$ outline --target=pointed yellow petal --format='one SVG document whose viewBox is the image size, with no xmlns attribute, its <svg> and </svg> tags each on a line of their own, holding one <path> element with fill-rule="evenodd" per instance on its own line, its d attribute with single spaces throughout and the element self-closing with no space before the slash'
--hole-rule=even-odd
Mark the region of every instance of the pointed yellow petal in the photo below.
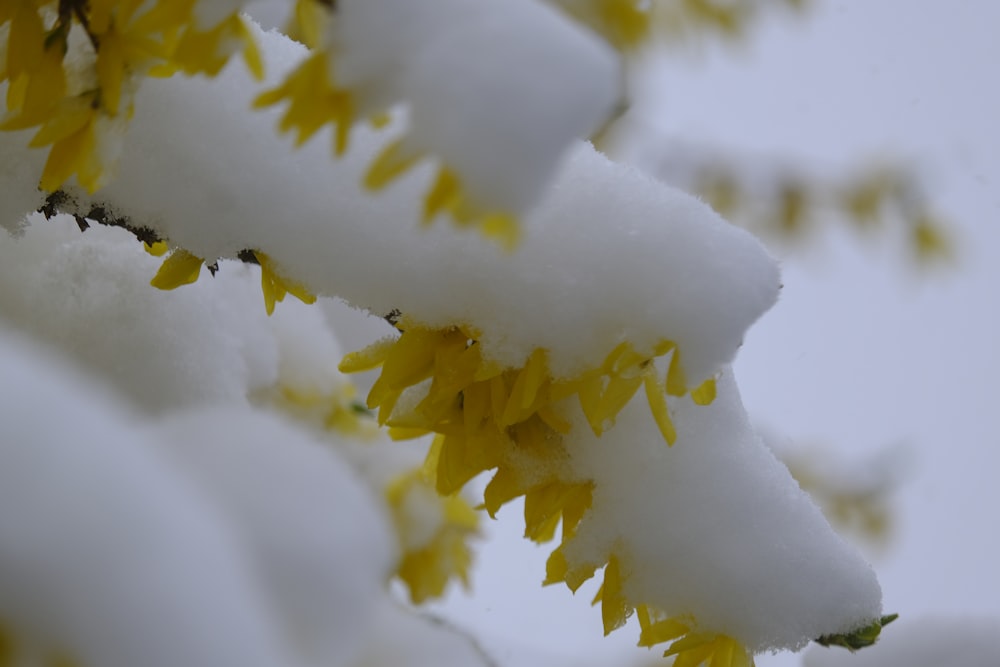
<svg viewBox="0 0 1000 667">
<path fill-rule="evenodd" d="M 441 167 L 434 183 L 425 197 L 422 221 L 426 225 L 439 213 L 449 209 L 461 198 L 461 186 L 455 173 L 446 167 Z"/>
<path fill-rule="evenodd" d="M 119 111 L 125 67 L 124 48 L 121 35 L 112 28 L 100 37 L 99 48 L 95 67 L 100 91 L 100 99 L 102 108 L 111 115 L 116 115 Z"/>
<path fill-rule="evenodd" d="M 251 73 L 255 80 L 260 81 L 264 79 L 264 64 L 259 49 L 253 36 L 243 16 L 238 16 L 237 33 L 242 41 L 244 46 L 242 55 L 248 69 Z"/>
<path fill-rule="evenodd" d="M 546 575 L 542 586 L 550 585 L 565 581 L 566 574 L 568 570 L 568 565 L 565 556 L 560 547 L 554 550 L 547 559 L 546 566 Z"/>
<path fill-rule="evenodd" d="M 604 378 L 596 373 L 580 378 L 577 395 L 581 407 L 595 435 L 601 435 L 604 429 L 604 424 L 601 413 L 601 398 L 603 394 Z"/>
<path fill-rule="evenodd" d="M 662 385 L 659 383 L 654 366 L 650 365 L 649 370 L 643 375 L 646 395 L 651 411 L 660 431 L 668 445 L 672 445 L 676 440 L 677 435 L 670 416 L 668 406 Z"/>
<path fill-rule="evenodd" d="M 517 249 L 520 239 L 520 227 L 517 217 L 511 214 L 503 213 L 496 213 L 485 216 L 480 225 L 480 229 L 484 236 L 499 243 L 504 250 L 509 253 Z"/>
<path fill-rule="evenodd" d="M 164 261 L 157 273 L 151 281 L 152 286 L 162 290 L 170 290 L 186 284 L 191 284 L 197 280 L 204 260 L 183 249 L 177 249 Z"/>
<path fill-rule="evenodd" d="M 546 352 L 542 349 L 536 349 L 529 357 L 524 368 L 518 372 L 500 421 L 501 427 L 506 427 L 525 420 L 537 410 L 535 403 L 539 396 L 539 392 L 548 377 L 547 369 Z"/>
<path fill-rule="evenodd" d="M 143 241 L 143 249 L 152 256 L 157 257 L 162 257 L 169 249 L 167 242 L 161 240 L 155 242 L 151 245 Z"/>
<path fill-rule="evenodd" d="M 30 73 L 35 69 L 43 54 L 45 37 L 43 24 L 34 3 L 20 2 L 14 11 L 8 35 L 6 65 L 8 75 L 12 78 L 16 77 L 22 73 Z"/>
<path fill-rule="evenodd" d="M 473 465 L 469 465 L 466 455 L 466 439 L 459 437 L 453 437 L 449 436 L 444 439 L 441 446 L 436 474 L 436 488 L 441 495 L 449 495 L 458 491 L 467 482 L 483 470 Z"/>
<path fill-rule="evenodd" d="M 602 610 L 602 619 L 604 627 L 604 634 L 607 635 L 625 624 L 632 610 L 628 604 L 622 592 L 622 585 L 623 579 L 617 557 L 612 554 L 605 569 L 603 591 L 601 600 Z"/>
<path fill-rule="evenodd" d="M 95 116 L 95 111 L 88 99 L 82 98 L 74 98 L 63 103 L 56 113 L 43 124 L 39 130 L 32 138 L 29 144 L 30 147 L 39 147 L 52 144 L 65 138 L 78 131 L 92 121 Z"/>
<path fill-rule="evenodd" d="M 660 643 L 670 641 L 688 633 L 690 629 L 687 625 L 673 618 L 669 618 L 651 623 L 642 629 L 638 645 L 644 647 L 650 647 Z"/>
<path fill-rule="evenodd" d="M 500 467 L 484 490 L 484 507 L 492 518 L 496 518 L 496 513 L 501 506 L 522 495 L 528 490 L 522 482 L 515 469 L 510 467 Z"/>
<path fill-rule="evenodd" d="M 714 643 L 718 636 L 705 633 L 689 633 L 687 636 L 672 643 L 664 654 L 665 657 L 671 655 L 677 655 L 697 649 L 707 647 L 710 653 L 714 646 Z"/>
<path fill-rule="evenodd" d="M 375 368 L 382 364 L 397 341 L 397 337 L 386 337 L 360 350 L 345 355 L 337 368 L 343 373 L 353 373 L 365 371 Z"/>
<path fill-rule="evenodd" d="M 93 150 L 93 143 L 92 126 L 88 124 L 76 132 L 56 142 L 51 148 L 40 180 L 39 187 L 46 192 L 53 192 L 59 189 L 71 175 L 79 171 L 88 152 Z"/>
<path fill-rule="evenodd" d="M 680 362 L 680 352 L 679 348 L 675 348 L 671 357 L 668 370 L 666 382 L 666 393 L 672 396 L 683 396 L 687 391 L 687 387 L 685 377 Z"/>
<path fill-rule="evenodd" d="M 401 139 L 387 144 L 374 160 L 364 178 L 364 186 L 368 189 L 376 191 L 384 187 L 414 166 L 422 158 L 422 154 L 409 152 L 403 150 L 403 143 Z"/>
<path fill-rule="evenodd" d="M 643 375 L 625 378 L 613 375 L 608 382 L 598 405 L 596 418 L 603 424 L 613 423 L 618 414 L 631 399 L 643 382 Z"/>
<path fill-rule="evenodd" d="M 716 397 L 716 382 L 714 378 L 710 378 L 695 389 L 691 391 L 691 397 L 694 403 L 704 406 L 712 403 Z"/>
</svg>

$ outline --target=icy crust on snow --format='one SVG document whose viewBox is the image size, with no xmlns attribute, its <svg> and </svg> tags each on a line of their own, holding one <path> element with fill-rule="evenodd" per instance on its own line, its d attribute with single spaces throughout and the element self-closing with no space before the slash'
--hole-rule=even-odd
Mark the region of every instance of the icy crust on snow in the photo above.
<svg viewBox="0 0 1000 667">
<path fill-rule="evenodd" d="M 352 151 L 335 161 L 323 136 L 297 151 L 275 133 L 276 114 L 247 111 L 257 87 L 238 63 L 214 80 L 176 78 L 146 81 L 138 94 L 135 113 L 116 180 L 93 198 L 139 226 L 151 227 L 175 244 L 211 261 L 250 248 L 264 251 L 281 271 L 319 294 L 336 295 L 380 315 L 397 308 L 424 326 L 468 325 L 481 332 L 484 355 L 510 367 L 522 366 L 534 348 L 548 348 L 550 372 L 556 377 L 572 376 L 596 365 L 623 339 L 645 352 L 665 338 L 678 343 L 690 383 L 706 378 L 732 358 L 746 328 L 775 301 L 779 281 L 776 265 L 754 238 L 724 221 L 699 200 L 605 159 L 586 144 L 579 144 L 538 208 L 524 222 L 524 240 L 514 254 L 506 254 L 474 233 L 460 233 L 446 225 L 420 230 L 418 220 L 431 169 L 422 167 L 375 196 L 358 185 L 373 155 L 391 138 L 391 129 L 378 134 L 356 126 Z M 303 48 L 276 33 L 259 35 L 273 81 L 304 55 Z"/>
<path fill-rule="evenodd" d="M 93 386 L 2 330 L 0 334 L 0 400 L 4 413 L 0 443 L 0 620 L 15 639 L 67 654 L 74 663 L 110 667 L 176 667 L 180 665 L 243 665 L 249 667 L 282 667 L 299 664 L 285 649 L 273 626 L 273 617 L 242 546 L 222 513 L 156 451 L 155 440 L 140 431 Z"/>
<path fill-rule="evenodd" d="M 852 654 L 836 648 L 813 647 L 804 655 L 804 667 L 990 667 L 1000 664 L 1000 647 L 997 642 L 1000 631 L 1000 617 L 931 616 L 909 619 L 904 615 L 883 631 L 876 644 L 856 654 Z"/>
<path fill-rule="evenodd" d="M 598 439 L 592 436 L 582 415 L 576 415 L 572 467 L 580 479 L 594 480 L 593 504 L 564 550 L 570 564 L 602 564 L 612 552 L 619 558 L 626 598 L 634 604 L 646 604 L 672 616 L 692 618 L 698 629 L 730 635 L 755 652 L 799 648 L 820 635 L 846 632 L 868 624 L 881 614 L 881 591 L 874 573 L 857 551 L 836 535 L 819 510 L 752 430 L 729 369 L 718 380 L 718 396 L 710 406 L 697 406 L 687 398 L 671 400 L 678 437 L 673 447 L 666 447 L 643 399 L 635 399 L 620 413 L 615 426 Z"/>
</svg>

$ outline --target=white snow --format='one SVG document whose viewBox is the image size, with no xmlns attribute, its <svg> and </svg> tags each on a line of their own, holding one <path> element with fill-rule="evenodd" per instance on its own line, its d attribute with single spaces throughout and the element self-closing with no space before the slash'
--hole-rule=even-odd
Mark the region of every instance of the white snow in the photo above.
<svg viewBox="0 0 1000 667">
<path fill-rule="evenodd" d="M 503 4 L 432 0 L 425 15 L 410 2 L 345 1 L 332 44 L 360 58 L 340 71 L 360 86 L 381 85 L 411 105 L 387 131 L 354 127 L 351 152 L 335 162 L 327 133 L 297 152 L 273 132 L 278 111 L 249 112 L 257 87 L 238 63 L 212 81 L 180 78 L 143 81 L 114 182 L 91 197 L 76 192 L 78 213 L 98 204 L 212 263 L 249 248 L 267 254 L 285 277 L 379 315 L 399 308 L 415 325 L 474 328 L 486 358 L 519 368 L 534 349 L 546 349 L 551 374 L 562 379 L 595 367 L 623 340 L 646 352 L 665 339 L 677 343 L 689 384 L 721 372 L 718 399 L 708 408 L 670 399 L 678 441 L 668 449 L 640 393 L 599 440 L 572 401 L 558 408 L 574 419 L 561 468 L 536 472 L 595 483 L 593 505 L 565 550 L 573 563 L 602 564 L 613 553 L 621 563 L 628 601 L 696 620 L 699 629 L 731 635 L 756 651 L 800 647 L 812 637 L 854 629 L 880 615 L 880 590 L 870 567 L 834 534 L 816 509 L 752 431 L 728 368 L 749 326 L 776 301 L 778 269 L 759 243 L 692 197 L 609 161 L 575 137 L 588 133 L 617 93 L 615 64 L 603 45 L 532 0 Z M 84 381 L 68 377 L 2 332 L 0 402 L 6 412 L 0 447 L 0 618 L 22 637 L 66 648 L 91 665 L 253 665 L 342 664 L 365 652 L 372 661 L 410 650 L 406 626 L 379 590 L 395 556 L 380 504 L 345 465 L 349 460 L 377 492 L 417 461 L 424 446 L 345 443 L 340 451 L 247 406 L 281 385 L 327 397 L 347 387 L 334 366 L 341 351 L 318 311 L 284 303 L 271 324 L 261 315 L 259 269 L 222 261 L 220 276 L 166 293 L 147 285 L 159 264 L 125 231 L 95 228 L 81 235 L 69 217 L 45 221 L 35 216 L 19 238 L 0 236 L 0 322 L 54 344 L 111 382 L 126 402 L 168 416 L 153 430 L 142 428 Z M 524 241 L 508 256 L 480 237 L 442 224 L 420 230 L 419 213 L 432 170 L 425 164 L 375 196 L 361 189 L 362 173 L 406 121 L 409 146 L 431 151 L 459 169 L 477 200 L 522 208 L 541 200 L 524 219 Z M 24 148 L 24 136 L 1 134 L 0 192 L 16 194 L 0 203 L 0 224 L 14 230 L 39 203 L 35 189 L 43 152 Z M 433 498 L 416 494 L 405 503 L 412 520 L 403 548 L 426 543 L 443 519 Z M 278 34 L 259 34 L 272 86 L 306 53 Z M 452 649 L 473 665 L 481 659 L 472 648 L 454 649 L 453 637 L 413 630 L 421 660 Z M 380 40 L 349 46 L 354 11 Z M 389 8 L 418 14 L 427 24 L 386 21 Z M 361 645 L 383 629 L 392 640 Z M 393 30 L 415 41 L 394 43 Z M 416 49 L 403 68 L 400 53 Z M 477 88 L 483 76 L 498 87 Z"/>
<path fill-rule="evenodd" d="M 280 619 L 301 655 L 312 665 L 349 664 L 362 650 L 361 640 L 373 620 L 374 609 L 397 556 L 385 506 L 332 448 L 279 419 L 244 408 L 218 408 L 172 415 L 157 430 L 166 443 L 171 457 L 230 515 L 261 575 L 267 592 L 281 612 Z"/>
<path fill-rule="evenodd" d="M 131 233 L 95 224 L 83 234 L 69 215 L 47 220 L 36 214 L 17 239 L 0 234 L 0 319 L 28 334 L 61 347 L 76 360 L 99 373 L 146 410 L 157 412 L 221 401 L 244 401 L 249 389 L 273 384 L 277 377 L 278 351 L 274 335 L 270 331 L 260 295 L 259 278 L 251 277 L 251 270 L 234 262 L 226 263 L 216 279 L 205 278 L 183 290 L 163 292 L 148 285 L 163 259 L 149 256 Z"/>
<path fill-rule="evenodd" d="M 80 664 L 112 667 L 242 665 L 250 667 L 283 667 L 299 664 L 286 649 L 251 564 L 227 517 L 187 479 L 169 466 L 152 437 L 140 429 L 92 383 L 3 329 L 0 339 L 0 365 L 4 369 L 0 400 L 4 415 L 0 445 L 0 617 L 9 636 L 66 654 Z"/>
<path fill-rule="evenodd" d="M 360 175 L 385 137 L 357 127 L 353 150 L 343 160 L 333 161 L 323 140 L 295 152 L 272 131 L 274 114 L 246 112 L 255 88 L 238 63 L 214 81 L 179 78 L 147 81 L 137 96 L 136 111 L 117 180 L 93 197 L 139 225 L 148 225 L 178 245 L 210 261 L 249 248 L 264 250 L 282 270 L 319 294 L 336 295 L 381 315 L 396 307 L 425 326 L 469 325 L 481 331 L 484 356 L 519 367 L 535 347 L 547 348 L 554 376 L 570 376 L 597 364 L 623 339 L 647 351 L 664 337 L 678 343 L 690 382 L 706 378 L 732 359 L 746 329 L 775 300 L 779 278 L 773 262 L 755 239 L 725 222 L 696 199 L 607 160 L 580 143 L 536 210 L 525 220 L 525 240 L 514 254 L 508 256 L 475 234 L 458 234 L 446 226 L 420 230 L 416 221 L 430 172 L 422 168 L 375 197 L 359 189 Z M 302 48 L 275 33 L 261 36 L 270 75 L 276 77 L 303 54 Z"/>
<path fill-rule="evenodd" d="M 603 564 L 615 552 L 621 565 L 626 597 L 634 604 L 645 603 L 671 616 L 693 617 L 699 629 L 731 635 L 756 652 L 799 648 L 820 635 L 846 632 L 868 624 L 881 614 L 881 592 L 873 571 L 856 550 L 836 535 L 815 505 L 753 431 L 741 403 L 731 371 L 725 371 L 719 381 L 717 399 L 709 406 L 696 406 L 687 397 L 672 402 L 679 437 L 673 447 L 666 447 L 641 395 L 620 413 L 615 426 L 598 439 L 589 432 L 583 415 L 577 416 L 576 439 L 568 448 L 577 477 L 595 481 L 593 505 L 564 551 L 571 564 Z"/>
</svg>

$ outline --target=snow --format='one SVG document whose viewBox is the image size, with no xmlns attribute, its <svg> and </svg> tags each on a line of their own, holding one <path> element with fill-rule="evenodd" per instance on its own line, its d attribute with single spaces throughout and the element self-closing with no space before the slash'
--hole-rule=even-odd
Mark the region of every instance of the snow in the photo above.
<svg viewBox="0 0 1000 667">
<path fill-rule="evenodd" d="M 277 112 L 249 113 L 257 88 L 237 63 L 213 81 L 177 78 L 143 82 L 114 183 L 91 198 L 76 192 L 78 213 L 98 203 L 211 262 L 248 249 L 265 252 L 284 276 L 381 316 L 396 308 L 421 326 L 473 328 L 486 357 L 514 369 L 542 347 L 554 378 L 570 378 L 596 366 L 623 340 L 646 352 L 667 338 L 680 346 L 682 367 L 694 382 L 721 373 L 718 399 L 708 408 L 670 399 L 678 441 L 669 449 L 639 395 L 599 440 L 573 404 L 559 406 L 575 422 L 558 469 L 534 472 L 594 482 L 594 504 L 565 548 L 571 562 L 600 565 L 613 555 L 622 563 L 627 600 L 695 620 L 699 629 L 730 634 L 756 651 L 797 647 L 817 635 L 851 630 L 880 614 L 880 589 L 868 565 L 839 539 L 751 430 L 728 368 L 748 328 L 778 298 L 779 278 L 775 263 L 755 238 L 729 225 L 698 200 L 611 162 L 573 137 L 590 132 L 614 97 L 614 63 L 598 45 L 535 3 L 519 0 L 501 22 L 474 13 L 413 43 L 419 52 L 397 82 L 412 107 L 383 132 L 357 126 L 349 154 L 333 162 L 327 134 L 298 152 L 272 132 Z M 154 664 L 139 649 L 156 651 L 163 664 L 343 664 L 362 654 L 378 661 L 416 645 L 424 660 L 441 648 L 475 665 L 478 652 L 386 605 L 380 590 L 395 558 L 379 495 L 395 476 L 413 467 L 427 441 L 401 455 L 386 442 L 360 443 L 307 434 L 259 411 L 286 387 L 323 399 L 347 397 L 350 387 L 334 366 L 341 352 L 319 310 L 285 302 L 272 323 L 264 319 L 258 298 L 259 269 L 222 261 L 220 275 L 166 294 L 147 285 L 158 265 L 126 231 L 94 228 L 81 235 L 70 218 L 33 217 L 20 239 L 0 238 L 0 321 L 63 349 L 121 392 L 117 399 L 94 397 L 88 380 L 68 379 L 3 334 L 3 407 L 12 413 L 0 454 L 0 510 L 0 617 L 23 637 L 70 648 L 92 664 Z M 459 167 L 476 199 L 521 207 L 542 200 L 524 220 L 524 241 L 512 256 L 453 228 L 418 229 L 419 209 L 432 172 L 426 164 L 374 196 L 359 185 L 373 157 L 406 124 L 412 141 Z M 5 168 L 0 168 L 0 190 L 19 193 L 1 204 L 2 225 L 15 230 L 35 207 L 39 154 L 3 133 Z M 197 605 L 175 634 L 146 640 L 158 620 L 130 613 L 132 586 L 167 603 L 166 614 Z M 402 548 L 425 544 L 442 524 L 436 499 L 415 492 L 403 500 L 411 517 Z M 272 86 L 305 54 L 302 48 L 271 32 L 259 34 Z M 533 63 L 546 55 L 551 35 L 558 52 L 550 70 L 508 57 L 519 70 L 513 77 L 496 64 L 514 39 L 527 39 L 517 57 Z M 528 98 L 518 112 L 541 119 L 516 149 L 508 135 L 524 121 L 506 115 L 506 98 Z M 63 511 L 77 512 L 96 527 L 93 535 L 63 530 Z M 85 435 L 80 448 L 40 406 L 59 411 Z M 111 401 L 167 416 L 151 429 Z M 483 95 L 463 84 L 485 74 L 505 86 Z M 432 9 L 472 7 L 468 2 L 435 0 Z M 596 88 L 574 71 L 595 70 Z M 483 59 L 455 60 L 456 52 L 475 52 Z M 100 641 L 125 630 L 128 642 Z M 364 14 L 372 5 L 344 2 Z"/>
<path fill-rule="evenodd" d="M 501 4 L 471 0 L 435 0 L 418 5 L 400 0 L 348 0 L 340 5 L 329 27 L 329 65 L 334 84 L 356 94 L 359 115 L 366 116 L 403 101 L 411 112 L 404 153 L 432 153 L 458 173 L 467 194 L 484 212 L 524 212 L 539 199 L 572 141 L 595 131 L 610 112 L 620 92 L 618 57 L 608 46 L 543 3 L 532 0 L 510 0 Z"/>
<path fill-rule="evenodd" d="M 260 573 L 267 592 L 279 610 L 285 630 L 309 665 L 351 664 L 363 648 L 361 641 L 374 618 L 376 604 L 397 557 L 386 508 L 351 467 L 331 447 L 276 418 L 244 408 L 217 408 L 177 414 L 160 424 L 157 431 L 168 444 L 169 455 L 231 517 Z"/>
<path fill-rule="evenodd" d="M 356 128 L 352 151 L 334 162 L 322 141 L 294 151 L 271 130 L 274 114 L 245 112 L 255 88 L 238 62 L 213 81 L 178 78 L 147 81 L 136 97 L 136 110 L 117 179 L 93 199 L 210 262 L 248 248 L 263 250 L 281 270 L 319 294 L 335 295 L 382 315 L 397 307 L 422 325 L 440 327 L 463 323 L 481 331 L 484 355 L 512 368 L 520 366 L 535 348 L 547 348 L 554 377 L 570 377 L 592 366 L 624 339 L 647 351 L 664 338 L 678 343 L 689 379 L 703 380 L 732 359 L 747 327 L 775 300 L 779 278 L 773 262 L 754 238 L 730 225 L 692 197 L 609 161 L 581 143 L 537 210 L 525 222 L 525 240 L 514 255 L 505 255 L 475 234 L 456 234 L 450 229 L 419 229 L 415 219 L 429 174 L 422 169 L 374 197 L 359 188 L 360 175 L 384 140 L 384 134 Z M 270 75 L 276 77 L 303 52 L 301 47 L 276 34 L 260 35 Z M 81 193 L 80 210 L 90 210 Z"/>
<path fill-rule="evenodd" d="M 7 631 L 50 650 L 64 651 L 76 662 L 111 667 L 239 664 L 255 667 L 298 665 L 275 630 L 271 610 L 228 518 L 165 460 L 155 441 L 87 378 L 74 374 L 66 365 L 4 330 L 0 342 L 0 361 L 5 373 L 0 388 L 4 436 L 0 445 L 0 616 Z"/>
<path fill-rule="evenodd" d="M 47 221 L 35 214 L 17 239 L 0 235 L 0 309 L 3 319 L 27 334 L 60 347 L 82 364 L 95 370 L 145 409 L 156 413 L 209 402 L 245 400 L 248 390 L 272 384 L 276 380 L 278 351 L 261 304 L 259 280 L 250 279 L 248 270 L 235 263 L 227 264 L 216 280 L 205 280 L 182 291 L 164 292 L 150 288 L 148 283 L 162 260 L 146 254 L 131 232 L 95 225 L 82 234 L 71 216 L 62 216 Z"/>
<path fill-rule="evenodd" d="M 588 433 L 583 415 L 577 416 L 579 435 L 571 448 L 573 468 L 579 478 L 595 481 L 593 505 L 564 549 L 570 563 L 603 563 L 611 553 L 616 554 L 626 575 L 625 594 L 635 604 L 646 603 L 673 617 L 692 617 L 702 630 L 727 633 L 758 653 L 778 649 L 798 649 L 820 635 L 848 632 L 877 618 L 881 612 L 881 592 L 874 573 L 855 548 L 834 533 L 816 506 L 751 428 L 730 369 L 718 381 L 718 396 L 710 406 L 699 406 L 682 397 L 673 407 L 679 436 L 672 448 L 665 445 L 641 395 L 619 415 L 616 426 L 599 439 Z"/>
</svg>

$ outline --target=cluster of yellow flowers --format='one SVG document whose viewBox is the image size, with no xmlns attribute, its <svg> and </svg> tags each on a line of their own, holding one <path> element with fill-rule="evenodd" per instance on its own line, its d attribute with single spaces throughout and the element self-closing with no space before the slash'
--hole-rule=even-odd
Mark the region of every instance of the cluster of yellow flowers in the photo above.
<svg viewBox="0 0 1000 667">
<path fill-rule="evenodd" d="M 477 333 L 469 327 L 424 328 L 404 317 L 398 320 L 399 338 L 385 339 L 346 357 L 340 367 L 343 372 L 359 372 L 381 366 L 381 374 L 368 395 L 368 408 L 378 409 L 378 420 L 399 438 L 437 432 L 424 469 L 440 493 L 454 498 L 467 482 L 484 471 L 497 470 L 484 491 L 483 506 L 493 517 L 503 504 L 524 496 L 525 537 L 542 544 L 553 539 L 561 520 L 563 541 L 548 558 L 545 584 L 564 582 L 574 593 L 602 564 L 571 567 L 561 550 L 591 505 L 594 485 L 590 480 L 567 479 L 564 462 L 571 455 L 561 437 L 572 429 L 557 404 L 575 396 L 594 434 L 601 435 L 642 386 L 664 440 L 671 445 L 676 437 L 665 397 L 689 395 L 696 404 L 706 405 L 715 398 L 715 381 L 711 378 L 690 389 L 680 366 L 680 352 L 672 341 L 663 341 L 646 355 L 624 341 L 609 353 L 602 364 L 571 379 L 554 379 L 548 371 L 545 350 L 536 349 L 520 369 L 508 369 L 483 359 Z M 731 637 L 695 632 L 695 620 L 655 619 L 655 609 L 629 603 L 621 592 L 623 576 L 617 555 L 612 554 L 604 566 L 604 582 L 594 602 L 601 602 L 606 634 L 621 626 L 637 609 L 642 627 L 642 647 L 677 639 L 664 655 L 677 655 L 677 664 L 693 666 L 709 660 L 713 666 L 740 667 L 752 665 L 752 655 Z M 666 376 L 661 378 L 654 359 L 670 354 Z"/>
<path fill-rule="evenodd" d="M 0 26 L 10 25 L 5 60 L 0 59 L 0 83 L 7 82 L 6 112 L 0 130 L 37 129 L 30 146 L 49 149 L 49 156 L 40 184 L 42 191 L 54 192 L 75 176 L 78 183 L 92 193 L 110 180 L 123 130 L 131 114 L 133 95 L 143 76 L 168 76 L 176 72 L 215 76 L 238 50 L 257 79 L 263 76 L 263 62 L 243 16 L 231 9 L 208 8 L 195 0 L 161 0 L 152 3 L 135 0 L 11 0 L 0 5 Z M 327 124 L 334 127 L 334 152 L 340 156 L 347 148 L 351 127 L 362 117 L 381 127 L 386 122 L 392 99 L 372 103 L 368 83 L 341 84 L 334 68 L 338 56 L 326 33 L 335 16 L 335 3 L 322 0 L 296 0 L 288 28 L 289 33 L 313 49 L 313 53 L 290 72 L 281 84 L 258 95 L 254 105 L 259 108 L 288 103 L 278 130 L 296 132 L 296 143 L 301 145 Z M 484 207 L 467 194 L 460 172 L 442 163 L 438 177 L 427 193 L 423 217 L 425 224 L 444 212 L 462 226 L 474 226 L 510 249 L 518 242 L 517 212 Z M 626 49 L 642 41 L 649 33 L 649 10 L 641 0 L 592 0 L 564 4 L 566 12 L 607 38 L 613 44 Z M 374 191 L 382 188 L 427 156 L 425 151 L 402 150 L 399 143 L 390 143 L 372 164 L 364 184 Z"/>
<path fill-rule="evenodd" d="M 39 187 L 49 193 L 58 189 L 72 176 L 91 193 L 105 183 L 114 159 L 114 125 L 128 119 L 137 77 L 169 75 L 177 71 L 215 75 L 241 46 L 249 69 L 259 77 L 263 72 L 261 59 L 243 18 L 234 12 L 212 25 L 202 25 L 195 11 L 195 0 L 161 0 L 152 4 L 133 0 L 14 0 L 0 4 L 0 26 L 10 25 L 5 62 L 0 70 L 0 82 L 7 82 L 6 113 L 0 126 L 3 131 L 39 128 L 31 140 L 31 147 L 51 147 Z M 69 51 L 79 52 L 71 66 L 66 62 Z"/>
<path fill-rule="evenodd" d="M 394 574 L 406 586 L 412 601 L 417 604 L 443 595 L 449 583 L 456 579 L 466 586 L 473 558 L 469 541 L 478 534 L 479 514 L 460 494 L 444 496 L 437 493 L 434 482 L 435 462 L 432 458 L 420 465 L 391 474 L 379 490 L 385 495 L 401 553 Z M 274 387 L 255 393 L 255 401 L 273 406 L 300 423 L 314 426 L 339 440 L 346 438 L 364 448 L 385 444 L 384 430 L 379 427 L 372 415 L 358 400 L 356 385 L 339 377 L 327 387 L 305 386 L 300 382 L 280 377 Z M 412 443 L 391 443 L 391 447 L 408 447 Z"/>
<path fill-rule="evenodd" d="M 560 465 L 571 453 L 564 441 L 572 426 L 559 404 L 575 397 L 591 430 L 598 436 L 612 426 L 620 412 L 642 387 L 663 439 L 670 445 L 677 439 L 666 397 L 688 396 L 700 406 L 713 402 L 714 378 L 690 385 L 682 370 L 680 349 L 668 339 L 645 351 L 624 340 L 591 368 L 570 379 L 551 375 L 545 349 L 535 349 L 520 368 L 506 368 L 483 357 L 480 332 L 460 324 L 444 328 L 424 328 L 416 315 L 396 323 L 401 335 L 345 357 L 340 370 L 350 373 L 381 366 L 381 374 L 366 403 L 397 438 L 437 433 L 424 466 L 403 474 L 387 486 L 386 494 L 404 549 L 398 572 L 416 603 L 442 593 L 450 578 L 466 579 L 471 556 L 466 541 L 476 530 L 476 513 L 457 493 L 477 474 L 495 469 L 482 503 L 492 517 L 505 502 L 524 496 L 525 536 L 539 543 L 552 540 L 561 521 L 564 545 L 592 504 L 594 482 L 570 477 Z M 237 13 L 207 17 L 194 0 L 13 0 L 0 4 L 0 27 L 9 29 L 5 58 L 0 61 L 0 82 L 7 82 L 6 111 L 0 130 L 37 129 L 30 145 L 50 148 L 39 187 L 53 193 L 73 177 L 88 191 L 96 191 L 110 176 L 118 127 L 130 118 L 133 93 L 140 77 L 182 73 L 215 76 L 237 51 L 257 77 L 264 67 L 245 20 Z M 334 153 L 346 151 L 352 126 L 361 118 L 380 126 L 387 110 L 359 103 L 356 90 L 338 86 L 322 27 L 334 17 L 334 2 L 297 0 L 290 32 L 315 49 L 280 85 L 257 96 L 257 107 L 288 104 L 278 130 L 295 132 L 299 145 L 332 123 Z M 673 641 L 666 652 L 681 667 L 705 663 L 725 667 L 747 667 L 753 657 L 730 636 L 698 633 L 694 619 L 665 618 L 652 608 L 628 601 L 621 590 L 626 574 L 615 553 L 606 562 L 571 568 L 559 545 L 548 558 L 546 583 L 564 582 L 574 591 L 603 565 L 604 582 L 595 602 L 601 602 L 606 633 L 621 626 L 633 612 L 639 617 L 643 647 Z M 515 212 L 482 208 L 468 196 L 460 173 L 443 163 L 426 195 L 422 215 L 425 224 L 443 212 L 512 248 L 519 238 Z M 558 2 L 575 18 L 602 33 L 616 48 L 629 49 L 645 39 L 650 29 L 648 9 L 642 0 L 595 0 L 583 3 Z M 267 313 L 289 293 L 310 304 L 316 298 L 258 248 L 244 257 L 260 266 Z M 382 189 L 426 156 L 391 141 L 371 164 L 363 183 L 371 190 Z M 156 288 L 171 289 L 196 281 L 207 259 L 175 247 L 151 282 Z M 433 489 L 440 494 L 441 524 L 430 538 L 408 540 L 410 500 Z M 326 427 L 350 433 L 359 419 L 342 394 L 328 399 Z M 288 402 L 315 404 L 315 398 L 286 389 Z M 0 631 L 0 667 L 8 663 L 4 635 Z M 169 247 L 162 241 L 146 248 L 162 256 Z M 67 53 L 86 54 L 67 66 Z M 655 362 L 664 358 L 665 373 Z"/>
</svg>

